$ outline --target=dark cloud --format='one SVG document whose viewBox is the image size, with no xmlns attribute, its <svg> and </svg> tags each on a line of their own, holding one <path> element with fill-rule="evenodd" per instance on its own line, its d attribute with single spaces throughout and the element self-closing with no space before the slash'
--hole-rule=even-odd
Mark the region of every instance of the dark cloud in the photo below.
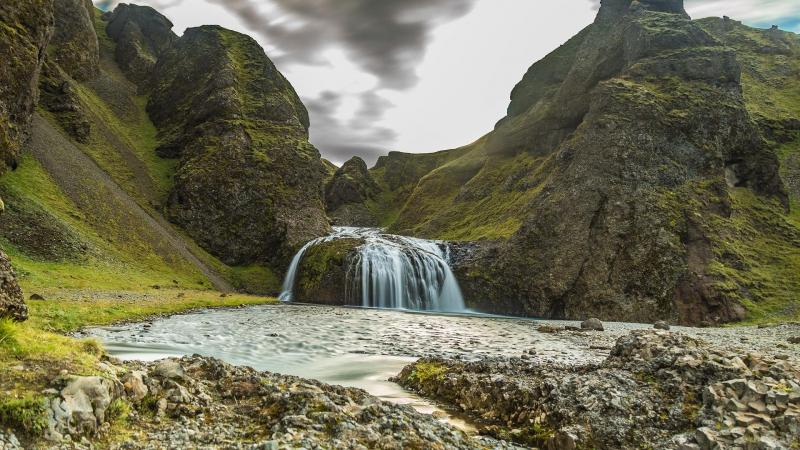
<svg viewBox="0 0 800 450">
<path fill-rule="evenodd" d="M 349 57 L 364 70 L 378 77 L 380 88 L 405 89 L 412 87 L 417 81 L 415 70 L 417 63 L 422 59 L 434 28 L 441 23 L 460 17 L 469 12 L 477 0 L 271 0 L 288 16 L 286 21 L 276 22 L 277 17 L 263 12 L 257 0 L 208 0 L 223 5 L 239 16 L 251 30 L 260 34 L 270 43 L 286 53 L 279 60 L 288 63 L 322 63 L 320 55 L 325 49 L 333 47 L 343 48 Z"/>
<path fill-rule="evenodd" d="M 310 112 L 314 141 L 324 154 L 339 152 L 345 148 L 362 149 L 353 151 L 369 160 L 375 160 L 369 154 L 381 147 L 385 148 L 393 143 L 396 135 L 390 130 L 374 126 L 392 104 L 378 94 L 377 89 L 407 90 L 418 82 L 416 67 L 423 58 L 434 29 L 439 25 L 462 16 L 469 12 L 478 0 L 206 0 L 225 7 L 232 12 L 254 33 L 258 34 L 262 41 L 279 50 L 281 54 L 271 58 L 281 68 L 292 64 L 321 65 L 327 64 L 322 54 L 329 49 L 341 49 L 356 66 L 377 77 L 377 86 L 372 90 L 359 95 L 361 105 L 354 117 L 345 124 L 335 116 L 336 110 L 342 99 L 329 91 L 318 98 L 305 100 Z M 158 9 L 177 5 L 186 0 L 140 0 Z M 118 3 L 114 0 L 98 0 L 109 3 Z M 278 8 L 265 9 L 264 5 Z"/>
<path fill-rule="evenodd" d="M 345 125 L 336 112 L 344 99 L 341 95 L 330 91 L 324 91 L 316 98 L 303 98 L 313 120 L 312 126 L 310 130 L 312 142 L 316 145 L 324 156 L 339 166 L 353 155 L 358 155 L 370 165 L 374 164 L 378 156 L 387 153 L 389 145 L 395 141 L 397 136 L 393 130 L 375 125 L 374 121 L 379 120 L 383 114 L 382 103 L 386 101 L 372 91 L 362 94 L 361 108 L 357 111 L 353 118 Z M 374 116 L 374 120 L 369 119 Z"/>
</svg>

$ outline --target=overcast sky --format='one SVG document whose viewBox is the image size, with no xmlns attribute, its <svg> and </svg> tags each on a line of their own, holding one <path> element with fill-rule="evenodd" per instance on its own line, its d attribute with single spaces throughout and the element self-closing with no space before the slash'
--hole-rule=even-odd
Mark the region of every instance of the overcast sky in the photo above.
<svg viewBox="0 0 800 450">
<path fill-rule="evenodd" d="M 505 115 L 509 94 L 529 66 L 592 22 L 596 11 L 598 0 L 136 0 L 128 2 L 153 6 L 175 23 L 175 32 L 181 35 L 186 28 L 213 23 L 252 35 L 291 82 L 311 112 L 311 140 L 324 156 L 338 164 L 357 154 L 370 164 L 387 151 L 427 152 L 462 146 L 485 134 Z M 800 0 L 686 0 L 687 9 L 694 18 L 726 15 L 754 26 L 780 25 L 782 29 L 800 32 Z M 95 4 L 113 8 L 114 0 L 95 0 Z"/>
</svg>

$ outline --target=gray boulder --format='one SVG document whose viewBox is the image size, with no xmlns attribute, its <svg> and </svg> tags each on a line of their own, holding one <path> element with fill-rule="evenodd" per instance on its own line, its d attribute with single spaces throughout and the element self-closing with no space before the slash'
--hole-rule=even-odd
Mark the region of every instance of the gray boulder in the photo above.
<svg viewBox="0 0 800 450">
<path fill-rule="evenodd" d="M 96 434 L 99 428 L 106 420 L 106 412 L 111 403 L 119 397 L 122 391 L 119 381 L 95 376 L 89 377 L 72 377 L 60 392 L 58 397 L 52 398 L 49 405 L 50 412 L 48 438 L 52 440 L 61 440 L 66 433 L 72 436 L 91 436 Z"/>
<path fill-rule="evenodd" d="M 586 320 L 581 323 L 581 329 L 587 330 L 600 331 L 604 331 L 603 323 L 599 319 L 595 318 L 591 318 Z"/>
<path fill-rule="evenodd" d="M 670 330 L 670 326 L 667 322 L 663 321 L 657 321 L 656 323 L 655 321 L 654 327 L 655 329 L 664 330 Z"/>
</svg>

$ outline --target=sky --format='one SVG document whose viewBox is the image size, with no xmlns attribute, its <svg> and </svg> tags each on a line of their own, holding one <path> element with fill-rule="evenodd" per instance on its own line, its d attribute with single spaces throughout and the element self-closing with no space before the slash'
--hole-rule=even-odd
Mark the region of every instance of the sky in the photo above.
<svg viewBox="0 0 800 450">
<path fill-rule="evenodd" d="M 126 2 L 153 6 L 172 21 L 179 36 L 186 28 L 214 23 L 253 36 L 295 88 L 309 110 L 311 120 L 310 139 L 324 157 L 339 165 L 356 154 L 372 165 L 378 156 L 394 150 L 417 153 L 443 150 L 468 144 L 491 130 L 505 114 L 511 90 L 529 67 L 592 22 L 600 1 L 596 0 L 134 0 Z M 686 9 L 693 18 L 727 15 L 752 26 L 767 27 L 775 24 L 786 30 L 800 32 L 800 0 L 686 0 Z M 113 8 L 117 0 L 94 0 L 99 7 Z"/>
</svg>

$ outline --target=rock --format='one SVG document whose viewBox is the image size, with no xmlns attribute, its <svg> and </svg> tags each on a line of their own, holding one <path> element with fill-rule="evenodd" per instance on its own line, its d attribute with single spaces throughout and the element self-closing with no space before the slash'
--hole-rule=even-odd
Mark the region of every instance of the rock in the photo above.
<svg viewBox="0 0 800 450">
<path fill-rule="evenodd" d="M 380 192 L 380 188 L 370 174 L 364 161 L 356 156 L 344 163 L 341 168 L 337 169 L 331 179 L 325 186 L 325 199 L 326 209 L 335 225 L 344 226 L 377 226 L 377 220 L 364 204 L 368 199 L 372 199 Z"/>
<path fill-rule="evenodd" d="M 788 338 L 788 342 L 792 344 L 800 344 L 800 336 L 795 336 Z"/>
<path fill-rule="evenodd" d="M 166 359 L 157 363 L 154 369 L 154 374 L 160 378 L 178 380 L 183 380 L 186 376 L 185 372 L 179 361 L 175 359 Z"/>
<path fill-rule="evenodd" d="M 38 101 L 38 81 L 43 60 L 40 55 L 44 55 L 53 31 L 53 9 L 52 0 L 39 0 L 20 2 L 5 2 L 0 9 L 0 27 L 4 30 L 0 35 L 0 61 L 4 61 L 0 76 L 0 177 L 9 168 L 16 168 L 17 160 L 22 144 L 28 137 L 31 119 Z M 0 314 L 2 314 L 2 303 L 8 301 L 0 296 Z M 4 208 L 0 198 L 0 211 Z M 2 260 L 7 260 L 3 255 Z"/>
<path fill-rule="evenodd" d="M 105 420 L 106 411 L 109 406 L 120 394 L 119 382 L 96 376 L 88 377 L 72 377 L 60 392 L 59 397 L 52 398 L 49 403 L 50 414 L 48 427 L 51 439 L 60 440 L 63 435 L 68 434 L 74 437 L 87 435 L 94 436 Z"/>
<path fill-rule="evenodd" d="M 115 60 L 128 78 L 145 90 L 149 89 L 152 75 L 158 60 L 176 41 L 177 37 L 172 30 L 173 24 L 165 17 L 149 6 L 142 6 L 130 4 L 120 4 L 105 18 L 108 22 L 106 29 L 109 37 L 116 42 Z"/>
<path fill-rule="evenodd" d="M 558 327 L 553 326 L 549 325 L 540 325 L 537 329 L 538 332 L 548 334 L 552 334 L 561 331 Z"/>
<path fill-rule="evenodd" d="M 656 329 L 663 330 L 670 330 L 670 326 L 664 321 L 657 321 L 654 325 L 655 330 Z"/>
<path fill-rule="evenodd" d="M 30 300 L 36 300 L 41 301 L 46 299 L 41 295 L 36 293 L 32 294 L 29 297 Z"/>
<path fill-rule="evenodd" d="M 327 234 L 330 230 L 322 199 L 322 184 L 326 172 L 318 152 L 308 141 L 308 113 L 292 86 L 278 71 L 255 40 L 247 36 L 216 26 L 189 28 L 159 59 L 154 74 L 155 83 L 146 110 L 164 138 L 157 152 L 163 157 L 180 158 L 167 206 L 167 216 L 180 225 L 203 247 L 230 265 L 268 263 L 284 270 L 296 250 L 311 239 Z"/>
<path fill-rule="evenodd" d="M 28 315 L 27 305 L 25 304 L 22 292 L 17 282 L 16 275 L 6 255 L 0 249 L 0 318 L 10 318 L 17 321 L 23 321 L 27 319 Z"/>
<path fill-rule="evenodd" d="M 357 249 L 365 242 L 361 239 L 352 239 L 348 238 L 329 241 L 309 248 L 298 267 L 298 274 L 293 293 L 294 300 L 333 305 L 362 305 L 360 293 L 352 291 L 347 284 L 349 280 L 347 273 L 358 254 Z"/>
<path fill-rule="evenodd" d="M 56 50 L 52 54 L 53 60 L 73 78 L 79 81 L 89 80 L 99 75 L 99 46 L 93 23 L 94 17 L 94 6 L 90 0 L 54 0 L 55 31 L 51 43 Z"/>
<path fill-rule="evenodd" d="M 62 128 L 77 141 L 83 143 L 89 143 L 91 127 L 77 93 L 75 84 L 58 64 L 48 59 L 43 67 L 40 83 L 41 97 L 40 105 L 51 112 Z"/>
<path fill-rule="evenodd" d="M 135 370 L 127 373 L 121 380 L 126 396 L 136 402 L 140 402 L 149 392 L 148 388 L 144 382 L 145 373 L 142 371 Z"/>
<path fill-rule="evenodd" d="M 595 318 L 591 318 L 586 320 L 581 323 L 581 328 L 586 330 L 601 331 L 605 331 L 602 323 L 599 319 Z"/>
</svg>

